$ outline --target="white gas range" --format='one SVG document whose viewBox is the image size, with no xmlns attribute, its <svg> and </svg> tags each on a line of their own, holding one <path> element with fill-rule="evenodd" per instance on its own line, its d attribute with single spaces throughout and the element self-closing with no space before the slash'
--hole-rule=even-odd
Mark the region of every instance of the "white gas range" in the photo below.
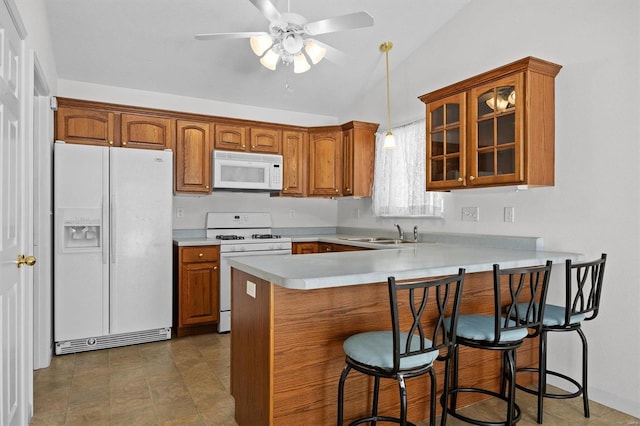
<svg viewBox="0 0 640 426">
<path fill-rule="evenodd" d="M 206 219 L 206 238 L 215 239 L 220 245 L 220 316 L 218 324 L 218 332 L 230 332 L 231 320 L 231 268 L 227 261 L 231 257 L 286 254 L 291 254 L 291 238 L 271 234 L 272 221 L 270 213 L 259 213 L 247 212 L 243 213 L 227 212 L 208 212 Z"/>
</svg>

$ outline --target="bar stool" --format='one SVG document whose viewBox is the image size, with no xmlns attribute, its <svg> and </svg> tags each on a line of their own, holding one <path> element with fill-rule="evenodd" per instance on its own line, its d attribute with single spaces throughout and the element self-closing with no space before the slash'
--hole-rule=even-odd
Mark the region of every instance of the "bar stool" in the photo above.
<svg viewBox="0 0 640 426">
<path fill-rule="evenodd" d="M 502 270 L 498 264 L 493 265 L 494 311 L 493 315 L 460 315 L 458 320 L 457 337 L 457 345 L 454 350 L 452 362 L 452 382 L 448 395 L 442 394 L 443 417 L 448 413 L 454 417 L 469 423 L 484 426 L 509 425 L 516 423 L 521 418 L 521 411 L 515 400 L 516 349 L 521 346 L 528 335 L 537 335 L 540 331 L 544 307 L 552 263 L 548 260 L 544 266 L 538 266 L 506 269 Z M 475 387 L 460 387 L 459 382 L 459 349 L 461 345 L 473 348 L 502 351 L 502 378 L 499 392 Z M 506 420 L 497 422 L 471 418 L 457 412 L 457 394 L 465 392 L 481 393 L 507 402 Z M 510 318 L 514 314 L 523 317 L 523 321 L 516 321 Z M 507 296 L 503 298 L 500 290 L 507 285 Z M 509 387 L 505 389 L 508 381 Z"/>
<path fill-rule="evenodd" d="M 373 331 L 356 334 L 346 339 L 343 345 L 346 356 L 346 364 L 339 379 L 337 424 L 341 426 L 343 422 L 344 386 L 347 376 L 352 369 L 374 378 L 373 402 L 371 415 L 351 422 L 350 425 L 381 421 L 393 422 L 402 425 L 415 425 L 407 420 L 407 392 L 405 386 L 405 379 L 419 376 L 428 373 L 430 377 L 430 425 L 435 424 L 437 386 L 434 371 L 434 360 L 445 360 L 445 370 L 444 393 L 447 394 L 449 362 L 455 342 L 455 331 L 465 271 L 461 268 L 457 274 L 433 279 L 405 282 L 396 282 L 394 277 L 388 277 L 388 287 L 392 329 L 388 331 Z M 378 402 L 380 382 L 381 378 L 395 379 L 398 383 L 400 396 L 400 417 L 378 415 Z M 445 316 L 450 316 L 450 330 L 445 325 Z"/>
<path fill-rule="evenodd" d="M 516 384 L 517 388 L 537 396 L 537 422 L 542 424 L 543 414 L 543 403 L 544 397 L 559 399 L 565 399 L 583 396 L 584 414 L 586 418 L 590 417 L 587 387 L 588 359 L 588 349 L 587 340 L 581 328 L 582 322 L 595 319 L 598 314 L 604 273 L 607 255 L 603 253 L 599 259 L 587 262 L 573 263 L 570 259 L 566 259 L 565 300 L 564 306 L 547 304 L 544 309 L 544 316 L 540 333 L 539 354 L 539 368 L 518 368 L 517 371 L 537 372 L 538 376 L 538 389 L 532 389 Z M 576 331 L 580 337 L 582 344 L 582 374 L 581 383 L 567 375 L 547 369 L 547 332 L 567 332 Z M 553 393 L 546 390 L 547 375 L 558 377 L 572 383 L 577 390 L 572 393 Z"/>
</svg>

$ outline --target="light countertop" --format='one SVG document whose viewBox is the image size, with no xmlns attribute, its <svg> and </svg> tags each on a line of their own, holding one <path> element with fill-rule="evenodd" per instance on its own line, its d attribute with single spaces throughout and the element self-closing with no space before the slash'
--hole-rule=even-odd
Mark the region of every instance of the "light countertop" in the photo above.
<svg viewBox="0 0 640 426">
<path fill-rule="evenodd" d="M 397 280 L 452 274 L 457 273 L 459 267 L 465 268 L 467 273 L 491 271 L 494 263 L 500 264 L 502 268 L 528 266 L 544 264 L 546 260 L 551 260 L 555 263 L 563 263 L 565 259 L 582 260 L 582 254 L 534 250 L 518 250 L 436 242 L 428 243 L 405 244 L 398 248 L 386 248 L 378 250 L 353 251 L 300 255 L 273 255 L 240 257 L 228 259 L 230 265 L 257 277 L 290 289 L 310 290 L 323 288 L 381 282 L 386 282 L 388 276 L 395 276 Z M 321 240 L 344 243 L 345 241 L 323 236 Z M 369 246 L 370 243 L 349 243 L 353 245 Z"/>
</svg>

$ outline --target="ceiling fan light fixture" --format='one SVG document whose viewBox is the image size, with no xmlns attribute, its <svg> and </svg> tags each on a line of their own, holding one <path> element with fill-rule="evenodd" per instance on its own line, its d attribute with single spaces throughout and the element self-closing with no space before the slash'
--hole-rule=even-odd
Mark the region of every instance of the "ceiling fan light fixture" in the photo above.
<svg viewBox="0 0 640 426">
<path fill-rule="evenodd" d="M 273 49 L 269 49 L 260 60 L 260 63 L 265 67 L 273 71 L 277 70 L 276 69 L 277 64 L 280 57 L 277 53 L 275 53 Z"/>
<path fill-rule="evenodd" d="M 295 55 L 301 51 L 304 42 L 302 37 L 294 33 L 287 33 L 282 37 L 281 44 L 283 49 L 290 54 Z"/>
<path fill-rule="evenodd" d="M 305 45 L 305 51 L 314 65 L 320 62 L 325 56 L 326 52 L 326 48 L 322 47 L 317 43 L 312 40 L 308 40 Z"/>
<path fill-rule="evenodd" d="M 294 64 L 294 73 L 298 74 L 303 73 L 311 69 L 311 66 L 306 59 L 303 53 L 298 53 L 300 54 L 295 55 L 293 60 Z"/>
<path fill-rule="evenodd" d="M 268 34 L 263 34 L 263 35 L 251 37 L 250 40 L 250 45 L 253 51 L 256 55 L 260 57 L 273 45 L 273 41 L 272 37 Z"/>
</svg>

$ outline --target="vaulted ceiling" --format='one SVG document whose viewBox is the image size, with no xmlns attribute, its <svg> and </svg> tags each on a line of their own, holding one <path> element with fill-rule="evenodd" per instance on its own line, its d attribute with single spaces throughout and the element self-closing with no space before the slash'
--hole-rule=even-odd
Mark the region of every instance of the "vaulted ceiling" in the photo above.
<svg viewBox="0 0 640 426">
<path fill-rule="evenodd" d="M 247 39 L 200 41 L 194 38 L 194 34 L 254 31 L 268 31 L 269 21 L 249 0 L 46 0 L 59 78 L 248 105 L 331 116 L 338 116 L 385 77 L 384 56 L 378 48 L 382 42 L 391 41 L 395 44 L 390 54 L 390 65 L 392 69 L 443 26 L 471 0 L 271 0 L 280 13 L 289 11 L 303 16 L 310 22 L 363 10 L 373 17 L 375 24 L 371 27 L 320 35 L 315 38 L 345 53 L 340 61 L 323 60 L 304 74 L 293 74 L 293 66 L 278 66 L 275 72 L 264 68 L 251 49 Z"/>
</svg>

